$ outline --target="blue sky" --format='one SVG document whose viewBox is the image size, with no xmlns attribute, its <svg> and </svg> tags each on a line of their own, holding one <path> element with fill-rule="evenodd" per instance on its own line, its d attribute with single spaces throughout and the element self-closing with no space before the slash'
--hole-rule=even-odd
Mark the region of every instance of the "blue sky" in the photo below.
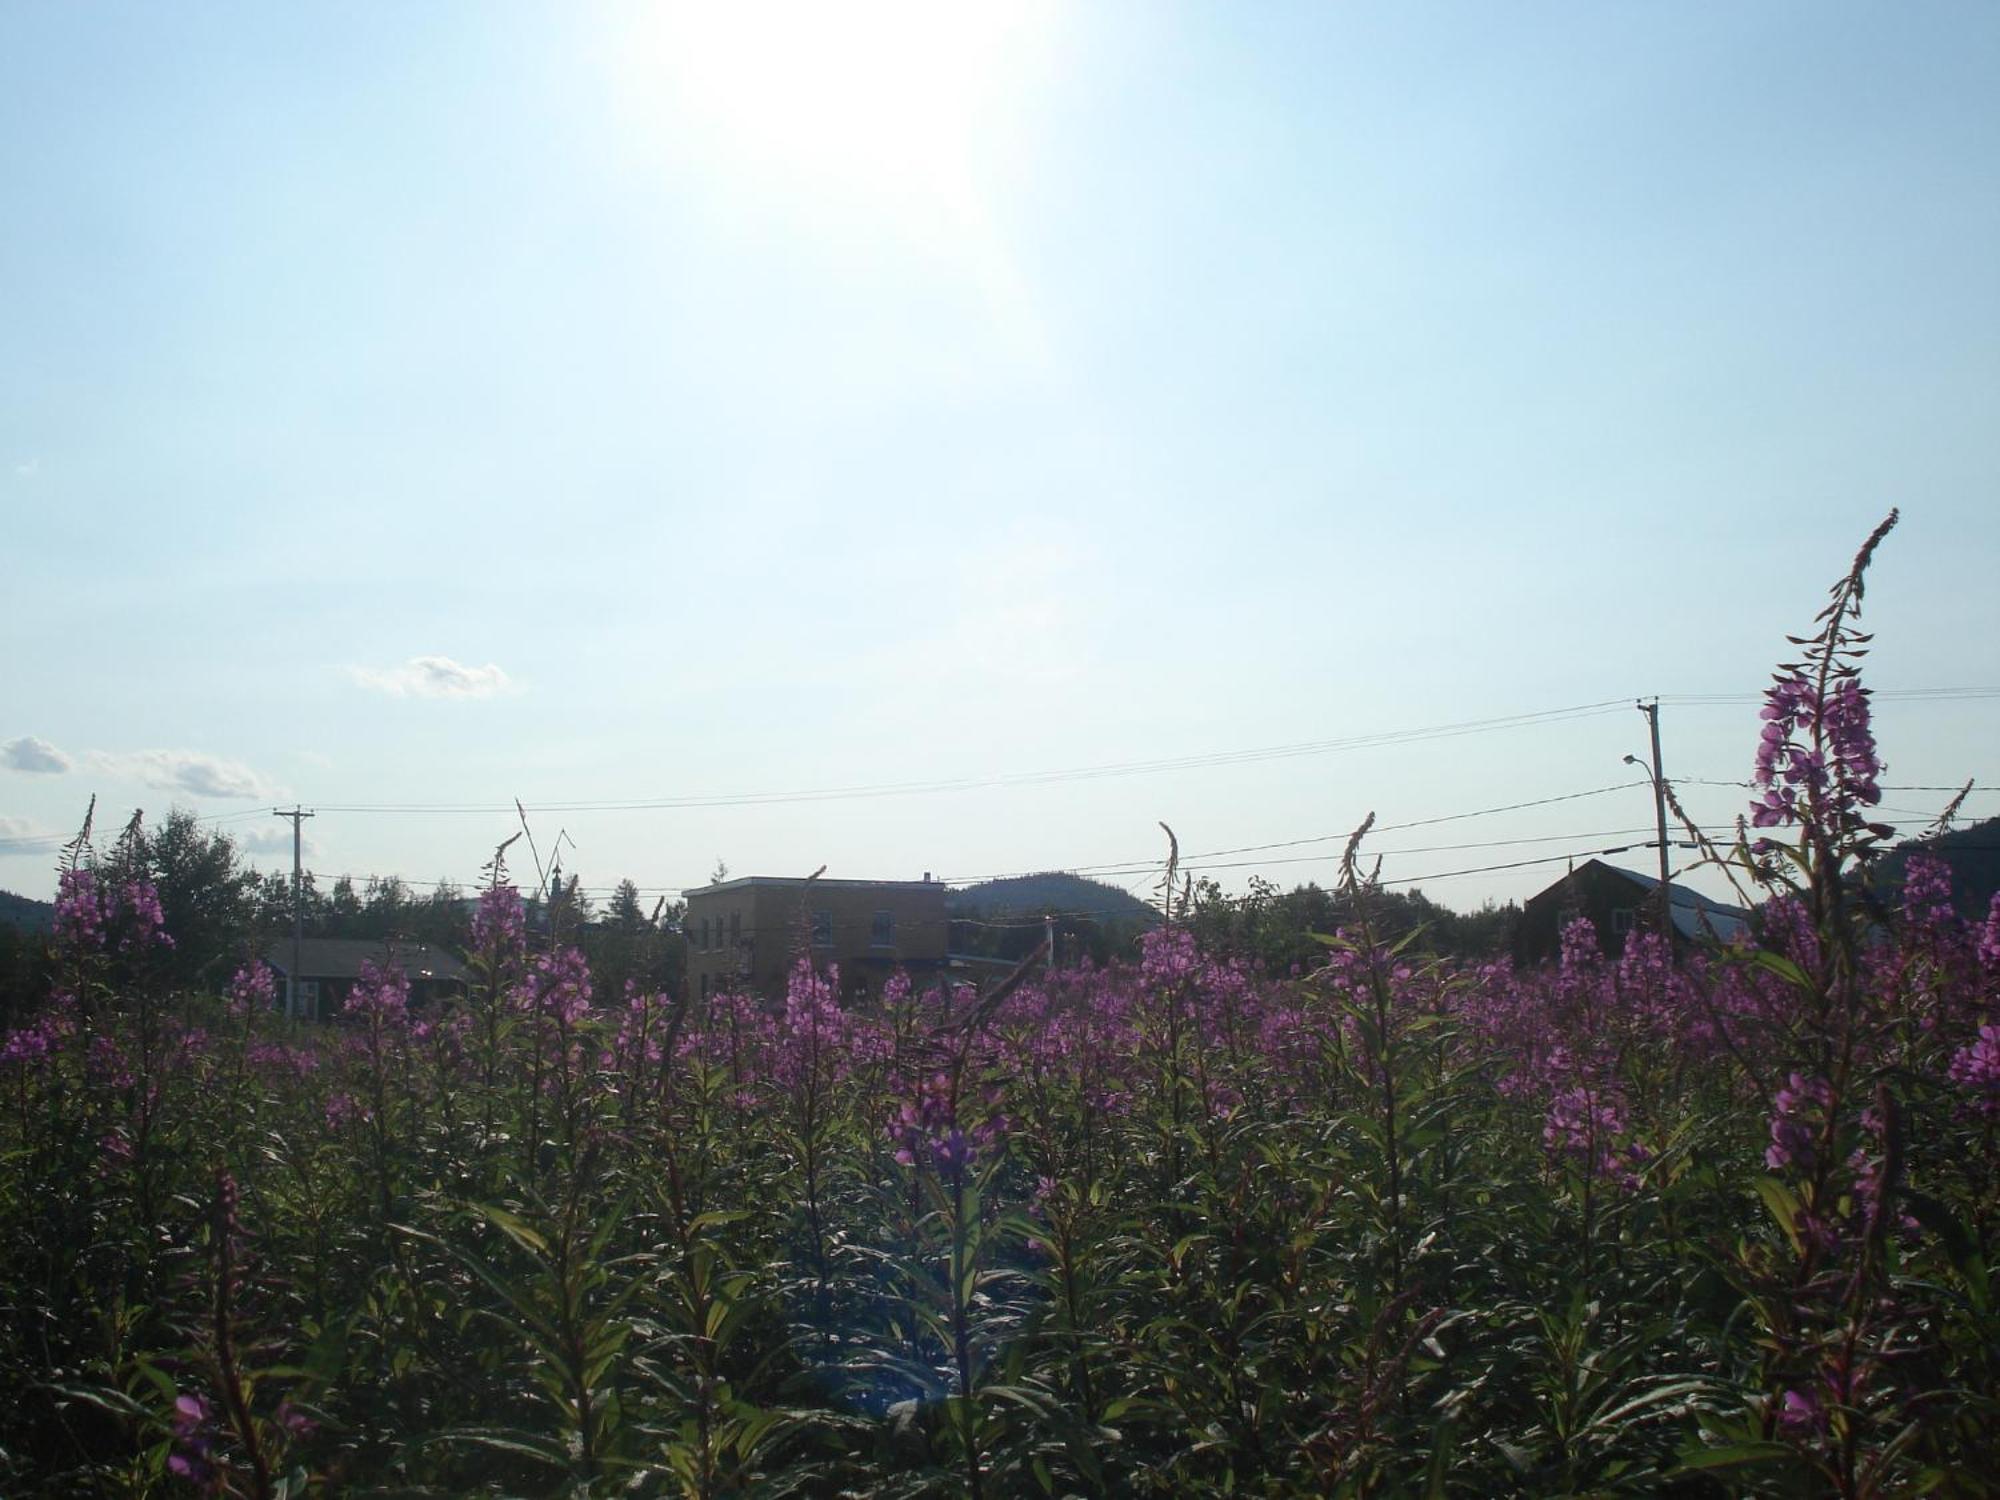
<svg viewBox="0 0 2000 1500">
<path fill-rule="evenodd" d="M 245 6 L 0 8 L 0 496 L 8 545 L 0 555 L 0 886 L 38 895 L 93 791 L 109 822 L 180 802 L 288 863 L 276 802 L 307 804 L 315 871 L 471 881 L 512 815 L 451 809 L 526 801 L 544 846 L 567 827 L 586 886 L 699 884 L 720 858 L 736 872 L 955 876 L 1145 861 L 1170 821 L 1190 851 L 1230 849 L 1559 796 L 1625 781 L 1645 725 L 1622 700 L 1661 693 L 1669 775 L 1722 780 L 1747 774 L 1757 729 L 1754 694 L 1877 518 L 1904 509 L 1870 584 L 1877 689 L 1960 691 L 1878 705 L 1891 785 L 1998 780 L 2000 608 L 2000 11 L 1989 5 L 1079 5 L 1009 7 Z M 1650 796 L 1632 789 L 1382 838 L 1389 879 L 1617 845 L 1650 821 Z M 1477 734 L 1189 766 L 1186 760 L 1589 705 L 1603 710 Z M 932 782 L 980 784 L 902 796 L 599 811 L 557 807 Z M 1431 880 L 1423 888 L 1460 907 L 1537 890 L 1560 864 Z M 1169 769 L 996 786 L 1031 773 L 1166 761 Z M 1726 820 L 1741 790 L 1688 786 L 1698 816 Z M 1945 798 L 1911 790 L 1888 800 L 1913 828 Z M 1332 875 L 1326 861 L 1263 866 L 1280 884 Z"/>
</svg>

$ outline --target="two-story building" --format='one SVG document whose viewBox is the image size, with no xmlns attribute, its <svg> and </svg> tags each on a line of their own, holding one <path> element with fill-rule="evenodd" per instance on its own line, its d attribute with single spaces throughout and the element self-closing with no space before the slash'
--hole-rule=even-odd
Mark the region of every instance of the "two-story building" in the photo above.
<svg viewBox="0 0 2000 1500">
<path fill-rule="evenodd" d="M 1645 923 L 1658 921 L 1658 878 L 1590 858 L 1525 902 L 1514 930 L 1515 959 L 1527 965 L 1550 959 L 1559 954 L 1561 929 L 1578 916 L 1590 918 L 1598 933 L 1600 950 L 1610 956 L 1621 955 L 1627 934 Z M 1668 909 L 1675 948 L 1730 942 L 1749 933 L 1751 914 L 1677 883 L 1670 883 Z"/>
<path fill-rule="evenodd" d="M 927 875 L 922 881 L 877 881 L 755 876 L 732 879 L 684 892 L 686 907 L 683 928 L 688 950 L 687 981 L 691 994 L 702 999 L 729 987 L 776 999 L 783 995 L 788 974 L 799 955 L 808 955 L 821 971 L 838 966 L 844 999 L 879 993 L 883 981 L 899 966 L 917 977 L 941 971 L 948 965 L 947 887 Z"/>
</svg>

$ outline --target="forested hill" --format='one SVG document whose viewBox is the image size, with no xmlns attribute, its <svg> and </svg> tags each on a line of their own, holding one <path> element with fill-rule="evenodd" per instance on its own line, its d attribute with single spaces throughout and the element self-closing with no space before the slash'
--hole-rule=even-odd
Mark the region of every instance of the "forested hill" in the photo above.
<svg viewBox="0 0 2000 1500">
<path fill-rule="evenodd" d="M 0 925 L 7 925 L 25 931 L 45 931 L 51 926 L 54 909 L 51 904 L 0 890 Z"/>
<path fill-rule="evenodd" d="M 1944 861 L 1951 871 L 1954 903 L 1961 914 L 1971 918 L 1984 917 L 1995 891 L 2000 889 L 2000 816 L 1950 831 L 1935 840 L 1907 842 L 1898 846 L 1884 857 L 1878 876 L 1881 887 L 1900 888 L 1909 856 L 1916 852 L 1927 853 Z"/>
<path fill-rule="evenodd" d="M 1159 918 L 1151 906 L 1120 887 L 1064 872 L 1048 872 L 986 881 L 949 894 L 947 908 L 953 916 L 1035 916 L 1047 912 L 1085 914 L 1148 926 Z"/>
</svg>

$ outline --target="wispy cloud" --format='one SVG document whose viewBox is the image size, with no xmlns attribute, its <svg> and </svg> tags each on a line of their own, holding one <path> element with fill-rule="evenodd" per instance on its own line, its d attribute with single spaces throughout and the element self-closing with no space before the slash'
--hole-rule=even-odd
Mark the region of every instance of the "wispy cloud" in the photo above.
<svg viewBox="0 0 2000 1500">
<path fill-rule="evenodd" d="M 128 752 L 90 752 L 85 758 L 91 768 L 104 774 L 136 780 L 156 789 L 186 793 L 197 797 L 227 799 L 268 798 L 276 792 L 262 775 L 242 763 L 200 751 L 154 749 Z"/>
<path fill-rule="evenodd" d="M 394 696 L 461 699 L 487 698 L 515 690 L 515 684 L 499 665 L 469 666 L 442 655 L 422 655 L 390 668 L 348 667 L 348 674 L 357 684 Z"/>
<path fill-rule="evenodd" d="M 32 478 L 40 471 L 40 458 L 31 458 L 13 464 L 13 471 L 15 475 L 22 478 Z"/>
<path fill-rule="evenodd" d="M 11 856 L 46 855 L 58 849 L 64 841 L 63 835 L 40 830 L 28 819 L 0 815 L 0 857 Z"/>
<path fill-rule="evenodd" d="M 22 736 L 0 744 L 0 764 L 16 771 L 38 774 L 60 774 L 72 768 L 72 758 L 51 743 L 34 736 Z"/>
</svg>

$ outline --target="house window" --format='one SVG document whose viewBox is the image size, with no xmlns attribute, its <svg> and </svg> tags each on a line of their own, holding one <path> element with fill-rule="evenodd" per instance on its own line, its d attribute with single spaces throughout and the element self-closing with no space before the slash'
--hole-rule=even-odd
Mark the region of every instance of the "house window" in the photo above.
<svg viewBox="0 0 2000 1500">
<path fill-rule="evenodd" d="M 701 998 L 705 1000 L 710 997 L 711 985 L 711 976 L 704 972 L 700 978 L 700 990 Z"/>
<path fill-rule="evenodd" d="M 699 946 L 701 951 L 706 952 L 711 950 L 710 920 L 705 917 L 701 920 L 700 931 L 700 939 Z"/>
<path fill-rule="evenodd" d="M 873 947 L 893 947 L 895 939 L 895 925 L 893 912 L 889 910 L 877 910 L 872 913 L 870 942 Z"/>
<path fill-rule="evenodd" d="M 739 947 L 741 942 L 741 914 L 739 910 L 730 914 L 729 923 L 729 947 L 734 948 Z"/>
<path fill-rule="evenodd" d="M 1631 908 L 1617 908 L 1612 911 L 1612 925 L 1614 934 L 1621 935 L 1629 933 L 1633 928 L 1635 920 L 1635 911 Z"/>
<path fill-rule="evenodd" d="M 816 910 L 812 912 L 810 932 L 812 946 L 816 948 L 831 948 L 833 944 L 833 929 L 831 912 L 827 910 Z"/>
</svg>

